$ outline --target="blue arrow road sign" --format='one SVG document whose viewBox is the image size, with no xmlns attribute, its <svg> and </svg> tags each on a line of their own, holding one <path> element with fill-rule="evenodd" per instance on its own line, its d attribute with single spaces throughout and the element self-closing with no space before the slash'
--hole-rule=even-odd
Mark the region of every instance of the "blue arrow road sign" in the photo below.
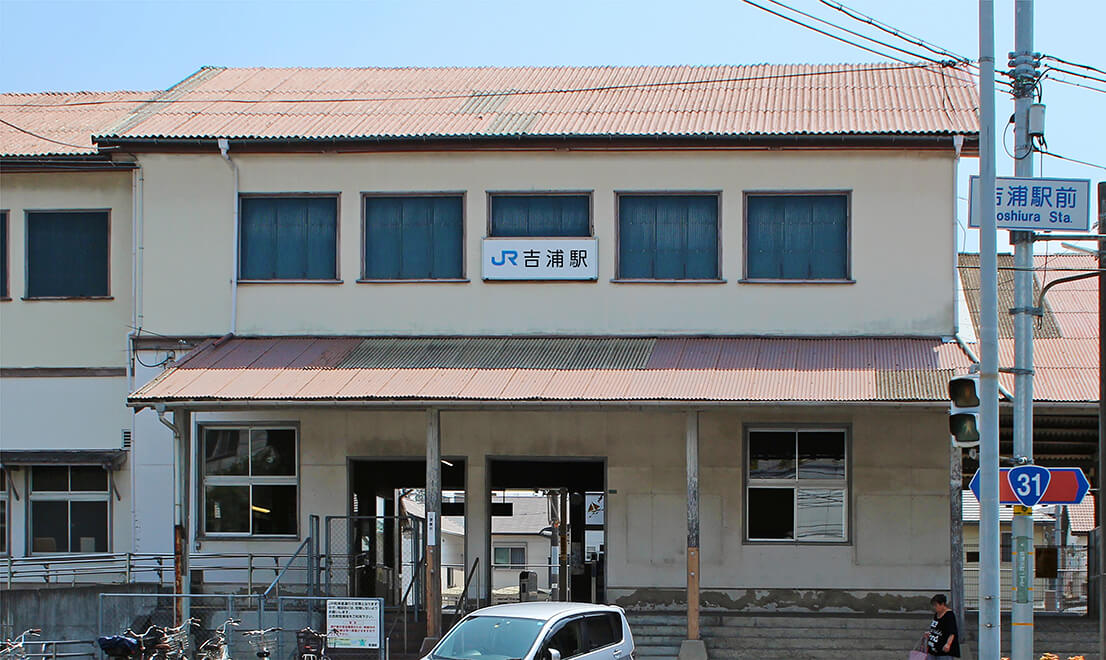
<svg viewBox="0 0 1106 660">
<path fill-rule="evenodd" d="M 1032 507 L 1038 504 L 1046 493 L 1051 477 L 1050 471 L 1046 468 L 1035 465 L 1022 465 L 1010 469 L 1006 476 L 1014 495 L 1023 506 Z"/>
</svg>

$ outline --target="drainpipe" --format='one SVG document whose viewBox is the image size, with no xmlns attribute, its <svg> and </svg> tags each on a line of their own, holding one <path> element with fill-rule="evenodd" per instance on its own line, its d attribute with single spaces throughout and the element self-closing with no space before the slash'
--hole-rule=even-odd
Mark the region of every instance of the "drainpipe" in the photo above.
<svg viewBox="0 0 1106 660">
<path fill-rule="evenodd" d="M 174 473 L 173 477 L 174 523 L 173 545 L 174 553 L 174 594 L 191 594 L 189 569 L 190 549 L 186 535 L 189 526 L 185 511 L 185 504 L 182 499 L 188 491 L 188 458 L 184 453 L 183 448 L 191 443 L 186 440 L 190 435 L 191 417 L 188 411 L 178 409 L 174 411 L 173 421 L 169 421 L 165 415 L 166 409 L 164 404 L 158 404 L 155 409 L 160 422 L 173 432 Z M 190 597 L 179 597 L 175 601 L 175 625 L 179 625 L 190 618 Z"/>
<path fill-rule="evenodd" d="M 135 366 L 134 355 L 135 339 L 138 335 L 142 326 L 142 314 L 140 308 L 140 289 L 142 245 L 142 205 L 144 180 L 142 166 L 136 161 L 136 168 L 132 173 L 132 224 L 131 307 L 132 317 L 130 331 L 127 333 L 125 351 L 127 375 L 127 389 L 128 395 L 135 390 Z M 134 421 L 136 413 L 131 411 L 132 460 L 130 462 L 130 508 L 132 527 L 131 551 L 135 551 L 138 532 L 136 504 L 136 471 L 133 459 Z"/>
<path fill-rule="evenodd" d="M 237 330 L 237 301 L 238 291 L 240 231 L 239 224 L 239 170 L 237 165 L 229 155 L 229 140 L 220 137 L 217 142 L 220 154 L 230 167 L 233 173 L 233 231 L 231 287 L 231 296 L 229 334 L 234 335 Z"/>
</svg>

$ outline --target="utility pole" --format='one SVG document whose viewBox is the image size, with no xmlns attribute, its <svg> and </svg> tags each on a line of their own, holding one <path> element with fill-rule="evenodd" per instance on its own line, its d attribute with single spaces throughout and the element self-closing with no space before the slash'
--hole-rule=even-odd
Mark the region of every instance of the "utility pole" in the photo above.
<svg viewBox="0 0 1106 660">
<path fill-rule="evenodd" d="M 1099 352 L 1099 390 L 1098 467 L 1095 479 L 1098 517 L 1097 572 L 1093 577 L 1097 588 L 1098 607 L 1100 658 L 1106 658 L 1106 587 L 1103 583 L 1103 577 L 1106 573 L 1106 520 L 1106 499 L 1103 486 L 1106 469 L 1106 390 L 1106 274 L 1106 233 L 1106 182 L 1098 182 L 1098 223 L 1097 232 L 1100 237 L 1098 244 L 1098 265 L 1102 272 L 1098 276 Z"/>
<path fill-rule="evenodd" d="M 980 562 L 978 656 L 980 660 L 999 660 L 1001 649 L 1000 589 L 999 572 L 999 483 L 998 372 L 997 242 L 995 185 L 996 168 L 995 154 L 994 55 L 994 0 L 979 0 L 979 11 L 980 179 L 979 209 L 980 213 L 981 314 L 980 319 L 980 440 Z"/>
<path fill-rule="evenodd" d="M 1033 332 L 1034 318 L 1033 281 L 1033 231 L 1012 231 L 1010 235 L 1014 248 L 1014 266 L 1015 307 L 1011 312 L 1014 316 L 1015 342 L 1015 383 L 1013 425 L 1013 455 L 1018 464 L 1033 464 Z M 1014 49 L 1010 56 L 1013 77 L 1014 113 L 1014 174 L 1018 177 L 1034 176 L 1033 155 L 1033 139 L 1030 132 L 1030 114 L 1037 74 L 1033 50 L 1034 0 L 1015 0 Z M 1034 537 L 1032 508 L 1015 504 L 1012 524 L 1014 592 L 1011 615 L 1011 660 L 1033 660 L 1034 610 L 1033 580 L 1034 576 Z"/>
</svg>

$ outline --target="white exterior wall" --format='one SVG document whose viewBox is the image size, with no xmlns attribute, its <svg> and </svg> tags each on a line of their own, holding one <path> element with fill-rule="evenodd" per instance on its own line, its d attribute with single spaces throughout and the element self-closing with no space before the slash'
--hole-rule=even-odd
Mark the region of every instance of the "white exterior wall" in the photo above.
<svg viewBox="0 0 1106 660">
<path fill-rule="evenodd" d="M 548 591 L 550 587 L 550 552 L 551 548 L 550 538 L 534 535 L 516 535 L 494 534 L 491 539 L 494 557 L 494 547 L 526 547 L 526 564 L 524 568 L 512 567 L 493 567 L 492 589 L 500 589 L 509 587 L 518 588 L 519 574 L 521 570 L 534 571 L 537 575 L 538 588 L 543 591 Z"/>
<path fill-rule="evenodd" d="M 560 152 L 464 152 L 237 156 L 241 193 L 339 192 L 339 283 L 246 284 L 239 287 L 238 334 L 415 334 L 692 333 L 834 335 L 949 335 L 953 331 L 954 161 L 952 152 L 814 151 Z M 145 314 L 147 327 L 171 334 L 220 335 L 229 329 L 235 199 L 231 171 L 218 155 L 141 155 L 145 176 Z M 599 282 L 521 283 L 483 282 L 480 275 L 481 238 L 487 235 L 487 191 L 592 191 L 594 233 L 599 243 Z M 744 191 L 851 190 L 852 284 L 742 284 Z M 615 191 L 721 191 L 721 269 L 725 284 L 614 283 L 616 244 Z M 465 254 L 467 283 L 361 283 L 362 193 L 450 191 L 465 193 Z"/>
<path fill-rule="evenodd" d="M 948 588 L 947 434 L 944 410 L 838 408 L 796 410 L 747 408 L 703 413 L 701 425 L 702 504 L 702 570 L 704 591 L 743 589 L 816 589 L 882 592 L 931 591 Z M 469 465 L 484 465 L 486 455 L 606 457 L 609 494 L 607 505 L 608 597 L 636 599 L 641 591 L 684 589 L 686 524 L 683 412 L 442 412 L 442 455 L 466 456 Z M 743 543 L 743 424 L 775 422 L 851 425 L 851 535 L 849 543 L 829 545 L 756 545 Z M 347 456 L 421 457 L 425 447 L 425 413 L 393 411 L 288 410 L 197 415 L 197 422 L 234 420 L 296 422 L 300 428 L 300 532 L 306 529 L 308 514 L 345 515 Z M 203 552 L 292 551 L 297 541 L 200 539 Z M 487 567 L 486 537 L 468 538 L 469 566 L 477 555 Z M 469 481 L 466 503 L 487 497 Z"/>
</svg>

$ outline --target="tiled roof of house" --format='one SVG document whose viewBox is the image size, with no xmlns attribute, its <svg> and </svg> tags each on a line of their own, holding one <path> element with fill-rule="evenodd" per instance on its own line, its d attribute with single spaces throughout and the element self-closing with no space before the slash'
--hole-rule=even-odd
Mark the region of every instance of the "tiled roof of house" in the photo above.
<svg viewBox="0 0 1106 660">
<path fill-rule="evenodd" d="M 379 140 L 415 138 L 554 136 L 646 136 L 655 137 L 856 134 L 977 134 L 977 98 L 973 78 L 962 69 L 886 63 L 838 65 L 644 66 L 432 68 L 203 68 L 110 128 L 102 127 L 97 136 L 110 141 L 142 139 Z"/>
<path fill-rule="evenodd" d="M 957 345 L 936 339 L 874 338 L 669 337 L 426 337 L 398 338 L 324 337 L 267 337 L 209 341 L 129 397 L 133 405 L 190 401 L 369 401 L 378 400 L 581 401 L 946 401 L 948 378 L 956 372 L 965 373 L 971 362 Z"/>
<path fill-rule="evenodd" d="M 1088 493 L 1080 504 L 1067 506 L 1070 528 L 1073 533 L 1088 533 L 1094 530 L 1095 526 L 1095 498 L 1093 494 Z"/>
<path fill-rule="evenodd" d="M 1060 284 L 1050 289 L 1044 298 L 1043 315 L 1034 327 L 1034 401 L 1071 402 L 1096 402 L 1099 396 L 1098 341 L 1098 278 L 1090 278 Z M 999 307 L 1000 367 L 1014 367 L 1013 317 L 1005 312 L 1014 307 L 1013 255 L 999 255 Z M 1095 258 L 1089 255 L 1064 254 L 1034 257 L 1035 273 L 1034 300 L 1039 298 L 1041 287 L 1059 278 L 1096 269 Z M 979 254 L 960 254 L 959 271 L 963 289 L 975 334 L 979 336 L 980 293 Z M 1014 390 L 1014 376 L 1004 372 L 1000 377 L 1008 391 Z"/>
<path fill-rule="evenodd" d="M 144 103 L 157 96 L 159 92 L 123 92 L 30 93 L 0 93 L 0 157 L 26 157 L 88 155 L 98 152 L 91 140 L 91 135 L 109 128 Z"/>
</svg>

